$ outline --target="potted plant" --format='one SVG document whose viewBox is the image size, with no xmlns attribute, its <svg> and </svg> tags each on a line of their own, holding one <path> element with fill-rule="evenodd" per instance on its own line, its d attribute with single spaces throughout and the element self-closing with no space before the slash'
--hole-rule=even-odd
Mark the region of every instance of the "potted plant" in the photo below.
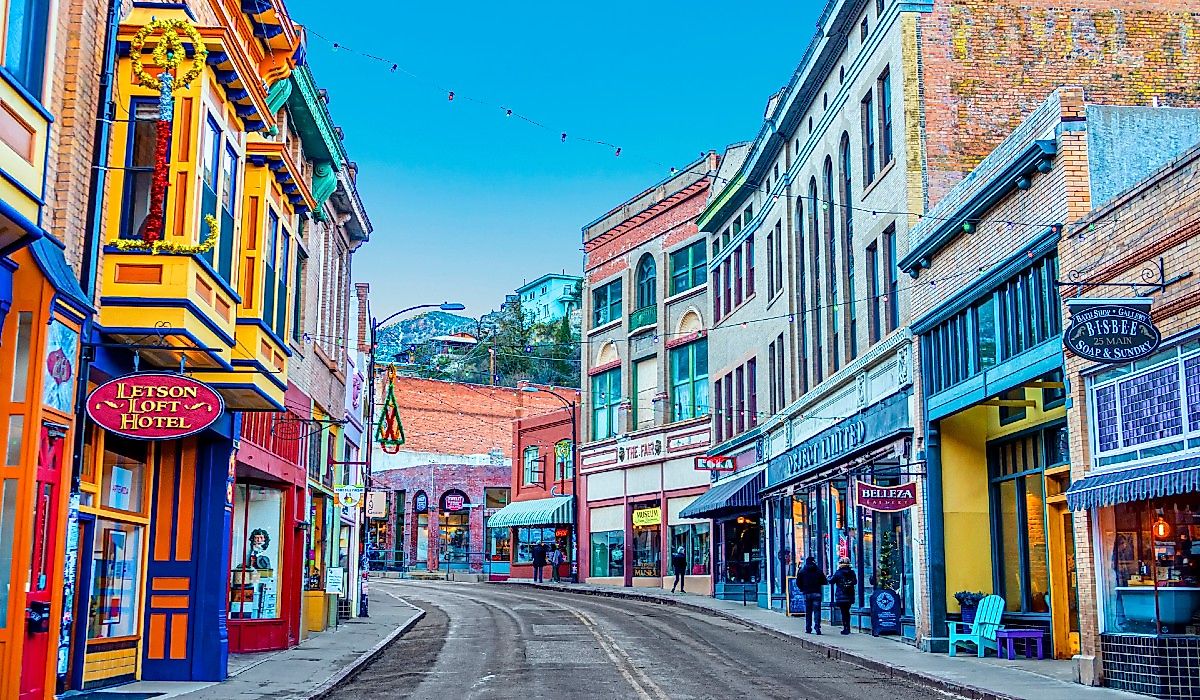
<svg viewBox="0 0 1200 700">
<path fill-rule="evenodd" d="M 960 591 L 953 594 L 960 606 L 962 622 L 969 624 L 974 621 L 979 602 L 988 594 L 982 592 L 964 591 Z"/>
</svg>

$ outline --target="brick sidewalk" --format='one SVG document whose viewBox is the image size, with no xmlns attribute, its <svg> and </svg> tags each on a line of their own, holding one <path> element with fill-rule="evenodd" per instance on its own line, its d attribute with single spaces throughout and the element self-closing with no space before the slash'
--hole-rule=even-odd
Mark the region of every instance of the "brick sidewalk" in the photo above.
<svg viewBox="0 0 1200 700">
<path fill-rule="evenodd" d="M 827 656 L 893 676 L 903 677 L 923 685 L 965 697 L 983 700 L 1132 700 L 1146 697 L 1112 689 L 1083 686 L 1073 681 L 1073 667 L 1070 661 L 1035 660 L 964 657 L 951 658 L 945 654 L 925 653 L 892 637 L 873 637 L 869 634 L 837 635 L 836 631 L 820 636 L 805 634 L 803 620 L 750 605 L 687 594 L 680 595 L 653 588 L 629 588 L 580 584 L 538 584 L 510 580 L 496 585 L 531 586 L 572 593 L 625 598 L 685 607 L 745 623 L 796 639 L 804 646 Z"/>
</svg>

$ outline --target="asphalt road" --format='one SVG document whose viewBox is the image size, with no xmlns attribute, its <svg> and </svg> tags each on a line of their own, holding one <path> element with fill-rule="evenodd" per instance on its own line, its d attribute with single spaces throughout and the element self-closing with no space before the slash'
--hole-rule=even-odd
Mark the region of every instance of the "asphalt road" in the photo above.
<svg viewBox="0 0 1200 700">
<path fill-rule="evenodd" d="M 495 698 L 499 699 L 632 698 L 643 700 L 721 698 L 794 698 L 870 700 L 945 697 L 937 692 L 821 656 L 779 636 L 721 618 L 650 603 L 496 585 L 405 581 L 374 584 L 428 611 L 423 620 L 348 683 L 329 697 L 350 699 L 395 698 Z"/>
</svg>

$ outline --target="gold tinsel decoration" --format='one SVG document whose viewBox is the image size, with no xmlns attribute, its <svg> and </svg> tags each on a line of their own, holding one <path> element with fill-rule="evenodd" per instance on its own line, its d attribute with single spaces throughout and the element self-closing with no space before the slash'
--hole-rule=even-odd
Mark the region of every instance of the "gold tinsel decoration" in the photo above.
<svg viewBox="0 0 1200 700">
<path fill-rule="evenodd" d="M 138 239 L 119 239 L 111 241 L 107 244 L 125 252 L 149 252 L 153 254 L 167 254 L 186 255 L 207 253 L 215 247 L 219 237 L 219 229 L 217 219 L 210 214 L 205 216 L 204 221 L 209 230 L 209 234 L 200 245 L 189 245 L 165 240 L 158 240 L 151 243 Z"/>
<path fill-rule="evenodd" d="M 202 73 L 208 52 L 198 31 L 188 22 L 178 19 L 155 19 L 140 28 L 130 41 L 130 56 L 133 73 L 140 83 L 152 89 L 161 89 L 162 83 L 158 78 L 149 74 L 143 66 L 142 52 L 147 39 L 153 32 L 161 30 L 162 34 L 152 54 L 153 59 L 158 67 L 165 71 L 174 71 L 179 65 L 185 55 L 180 32 L 186 35 L 192 42 L 195 51 L 190 68 L 173 82 L 178 88 L 186 88 Z"/>
</svg>

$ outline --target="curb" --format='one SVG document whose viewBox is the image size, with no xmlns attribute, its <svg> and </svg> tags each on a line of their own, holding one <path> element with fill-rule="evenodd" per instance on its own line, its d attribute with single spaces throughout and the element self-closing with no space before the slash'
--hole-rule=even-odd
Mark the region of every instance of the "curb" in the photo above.
<svg viewBox="0 0 1200 700">
<path fill-rule="evenodd" d="M 366 665 L 382 654 L 387 648 L 407 632 L 425 616 L 425 611 L 418 608 L 416 614 L 406 622 L 396 628 L 385 638 L 325 681 L 305 696 L 305 700 L 318 700 L 327 696 L 341 684 L 356 675 Z"/>
<path fill-rule="evenodd" d="M 1019 700 L 1018 697 L 905 668 L 899 668 L 835 646 L 822 643 L 810 638 L 791 634 L 759 625 L 729 612 L 693 603 L 685 599 L 669 599 L 656 596 L 618 591 L 573 588 L 569 586 L 508 581 L 495 583 L 504 585 L 543 589 L 576 594 L 610 598 L 618 598 L 669 606 L 677 606 L 704 613 L 756 628 L 764 632 L 799 643 L 803 648 L 823 655 L 828 658 L 852 664 L 894 678 L 904 679 L 935 690 L 971 700 Z"/>
</svg>

